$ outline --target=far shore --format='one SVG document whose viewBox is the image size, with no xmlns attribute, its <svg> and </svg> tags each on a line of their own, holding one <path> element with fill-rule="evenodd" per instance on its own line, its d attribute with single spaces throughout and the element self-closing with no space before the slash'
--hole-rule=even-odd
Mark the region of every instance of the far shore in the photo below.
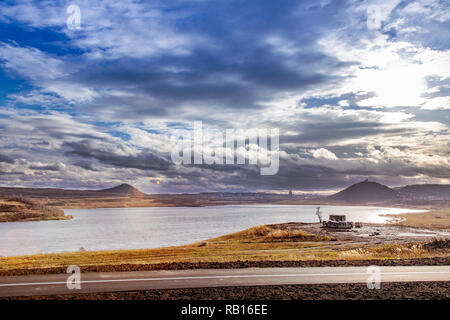
<svg viewBox="0 0 450 320">
<path fill-rule="evenodd" d="M 427 205 L 419 206 L 385 203 L 350 203 L 331 201 L 316 201 L 304 200 L 300 201 L 274 201 L 270 202 L 240 201 L 216 202 L 203 203 L 195 206 L 175 205 L 170 205 L 159 203 L 153 203 L 152 205 L 133 203 L 122 202 L 122 205 L 114 206 L 102 205 L 89 206 L 91 205 L 62 207 L 62 209 L 90 209 L 113 208 L 123 208 L 168 207 L 199 207 L 229 205 L 303 205 L 326 206 L 355 206 L 404 209 L 413 210 L 418 210 L 421 212 L 413 212 L 398 214 L 391 214 L 383 215 L 391 218 L 388 224 L 403 226 L 434 229 L 450 229 L 450 207 L 446 207 Z"/>
<path fill-rule="evenodd" d="M 65 199 L 63 204 L 49 202 L 50 205 L 63 209 L 89 209 L 112 208 L 131 208 L 154 207 L 202 207 L 228 205 L 290 205 L 339 206 L 362 206 L 394 208 L 417 210 L 429 210 L 442 208 L 442 205 L 418 204 L 383 202 L 370 202 L 362 203 L 337 201 L 320 199 L 308 200 L 269 200 L 265 201 L 257 200 L 256 201 L 248 200 L 241 201 L 235 200 L 222 201 L 218 200 L 210 200 L 206 201 L 202 200 L 192 201 L 160 201 L 152 199 L 127 197 L 109 199 L 83 199 L 84 201 L 80 199 Z"/>
<path fill-rule="evenodd" d="M 12 198 L 0 199 L 0 222 L 22 222 L 37 221 L 60 220 L 68 220 L 74 218 L 69 215 L 65 215 L 62 209 L 47 206 L 42 200 L 19 197 L 10 197 Z"/>
</svg>

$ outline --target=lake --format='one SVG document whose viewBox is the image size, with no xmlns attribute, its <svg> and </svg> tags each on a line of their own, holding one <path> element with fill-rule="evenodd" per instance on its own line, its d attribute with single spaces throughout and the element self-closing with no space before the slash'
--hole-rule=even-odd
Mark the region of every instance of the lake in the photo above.
<svg viewBox="0 0 450 320">
<path fill-rule="evenodd" d="M 187 244 L 242 230 L 256 225 L 290 222 L 318 222 L 315 214 L 316 206 L 310 205 L 228 205 L 226 206 L 196 207 L 117 208 L 65 210 L 65 214 L 74 215 L 74 220 L 22 222 L 0 223 L 0 256 L 10 256 L 41 253 L 51 253 L 67 251 L 77 251 L 81 248 L 88 250 L 105 250 L 151 248 Z M 355 221 L 379 223 L 385 222 L 389 219 L 379 214 L 398 214 L 408 212 L 416 212 L 420 210 L 357 206 L 321 206 L 321 210 L 325 219 L 330 214 L 347 214 L 347 221 Z"/>
</svg>

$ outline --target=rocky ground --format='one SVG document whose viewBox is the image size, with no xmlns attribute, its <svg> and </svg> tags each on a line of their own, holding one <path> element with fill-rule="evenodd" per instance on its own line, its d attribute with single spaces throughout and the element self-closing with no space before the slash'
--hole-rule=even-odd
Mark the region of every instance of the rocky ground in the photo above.
<svg viewBox="0 0 450 320">
<path fill-rule="evenodd" d="M 201 288 L 191 289 L 148 290 L 124 292 L 104 293 L 93 293 L 49 296 L 17 297 L 8 299 L 13 300 L 31 299 L 46 300 L 52 300 L 56 299 L 67 300 L 161 300 L 277 300 L 352 300 L 371 299 L 396 300 L 400 299 L 433 300 L 450 299 L 450 282 L 417 282 L 415 283 L 382 283 L 380 289 L 368 289 L 366 284 L 328 284 L 306 285 L 262 286 L 240 287 Z"/>
<path fill-rule="evenodd" d="M 361 228 L 354 228 L 348 231 L 339 231 L 329 228 L 322 228 L 322 225 L 317 223 L 300 223 L 294 222 L 275 225 L 270 225 L 279 228 L 294 230 L 300 229 L 315 234 L 327 235 L 339 241 L 347 241 L 364 242 L 376 244 L 399 243 L 404 243 L 428 241 L 434 238 L 450 238 L 450 229 L 432 229 L 403 226 L 394 225 L 378 224 L 363 223 Z"/>
</svg>

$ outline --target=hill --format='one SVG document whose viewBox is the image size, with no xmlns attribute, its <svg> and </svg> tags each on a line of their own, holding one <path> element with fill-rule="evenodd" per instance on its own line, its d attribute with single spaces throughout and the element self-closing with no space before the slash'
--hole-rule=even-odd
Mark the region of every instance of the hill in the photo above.
<svg viewBox="0 0 450 320">
<path fill-rule="evenodd" d="M 443 200 L 450 200 L 450 185 L 432 184 L 421 184 L 419 185 L 410 185 L 402 187 L 394 188 L 394 190 L 398 193 L 400 197 L 404 198 L 413 199 Z"/>
<path fill-rule="evenodd" d="M 106 197 L 141 197 L 146 195 L 136 188 L 127 184 L 122 184 L 112 188 L 100 190 L 73 190 L 69 189 L 47 188 L 24 188 L 4 187 L 0 187 L 0 197 L 10 197 L 21 196 L 35 198 L 50 198 L 54 199 L 75 198 Z"/>
<path fill-rule="evenodd" d="M 398 196 L 396 191 L 384 185 L 380 184 L 376 182 L 371 182 L 366 180 L 366 181 L 361 182 L 354 184 L 347 188 L 329 197 L 329 199 L 334 200 L 349 202 L 360 203 L 368 203 L 386 201 L 397 199 Z"/>
<path fill-rule="evenodd" d="M 140 197 L 145 196 L 145 194 L 136 188 L 128 184 L 122 184 L 118 186 L 117 186 L 107 189 L 98 190 L 97 192 L 104 193 L 113 194 L 122 196 L 133 197 Z"/>
<path fill-rule="evenodd" d="M 69 215 L 65 215 L 63 210 L 47 206 L 41 201 L 29 199 L 21 197 L 12 197 L 14 198 L 0 199 L 0 222 L 34 221 L 45 220 L 65 220 L 73 218 Z"/>
</svg>

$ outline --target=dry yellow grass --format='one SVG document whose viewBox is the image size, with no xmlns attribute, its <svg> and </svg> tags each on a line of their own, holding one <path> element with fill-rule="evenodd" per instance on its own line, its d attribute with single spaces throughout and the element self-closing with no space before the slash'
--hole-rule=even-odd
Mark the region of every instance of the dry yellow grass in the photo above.
<svg viewBox="0 0 450 320">
<path fill-rule="evenodd" d="M 330 241 L 333 239 L 331 237 L 322 235 L 316 235 L 306 232 L 302 230 L 295 230 L 281 229 L 274 227 L 266 226 L 264 225 L 251 228 L 238 232 L 212 239 L 212 241 L 223 241 L 252 242 L 275 242 L 298 241 Z"/>
<path fill-rule="evenodd" d="M 410 244 L 389 244 L 376 247 L 372 246 L 370 247 L 347 250 L 340 252 L 339 256 L 345 259 L 365 259 L 366 257 L 388 259 L 409 258 L 413 258 L 429 256 L 429 251 L 423 245 L 416 243 Z"/>
<path fill-rule="evenodd" d="M 450 208 L 444 208 L 442 209 L 433 210 L 428 212 L 412 213 L 403 214 L 394 216 L 392 217 L 400 217 L 404 220 L 394 223 L 397 225 L 424 228 L 429 228 L 450 229 Z"/>
</svg>

